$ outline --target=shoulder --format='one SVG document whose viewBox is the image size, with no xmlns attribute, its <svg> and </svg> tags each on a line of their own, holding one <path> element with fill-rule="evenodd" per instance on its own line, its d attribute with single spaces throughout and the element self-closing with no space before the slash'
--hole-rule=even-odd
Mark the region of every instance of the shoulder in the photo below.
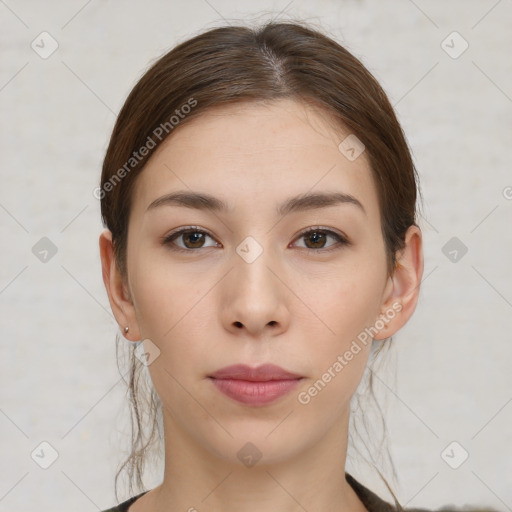
<svg viewBox="0 0 512 512">
<path fill-rule="evenodd" d="M 472 507 L 466 506 L 462 507 L 458 507 L 451 505 L 444 506 L 437 509 L 415 508 L 403 508 L 399 505 L 393 505 L 382 499 L 359 482 L 349 474 L 346 472 L 346 480 L 352 487 L 362 502 L 369 512 L 500 512 L 489 507 Z"/>
<path fill-rule="evenodd" d="M 490 507 L 473 507 L 466 505 L 463 507 L 457 507 L 453 505 L 447 505 L 440 508 L 435 509 L 415 508 L 409 508 L 401 509 L 405 512 L 499 512 L 498 510 Z"/>
<path fill-rule="evenodd" d="M 100 512 L 127 512 L 130 505 L 132 504 L 143 495 L 149 491 L 145 491 L 133 497 L 132 497 L 116 506 L 113 507 L 102 511 Z"/>
<path fill-rule="evenodd" d="M 416 508 L 407 508 L 403 509 L 403 512 L 499 512 L 499 511 L 490 507 L 481 507 L 483 506 L 474 507 L 467 505 L 462 506 L 458 507 L 454 505 L 446 505 L 439 508 L 434 509 Z"/>
<path fill-rule="evenodd" d="M 353 489 L 365 507 L 370 512 L 397 512 L 397 509 L 389 503 L 380 498 L 348 473 L 345 473 L 346 480 Z"/>
</svg>

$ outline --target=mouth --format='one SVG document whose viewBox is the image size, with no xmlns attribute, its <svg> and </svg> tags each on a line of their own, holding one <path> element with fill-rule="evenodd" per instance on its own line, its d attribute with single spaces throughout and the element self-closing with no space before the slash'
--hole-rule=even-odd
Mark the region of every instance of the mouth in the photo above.
<svg viewBox="0 0 512 512">
<path fill-rule="evenodd" d="M 273 364 L 264 364 L 254 368 L 243 364 L 236 364 L 221 369 L 208 376 L 217 379 L 233 379 L 257 382 L 264 382 L 274 380 L 291 380 L 303 378 L 300 374 L 293 373 Z"/>
<path fill-rule="evenodd" d="M 303 378 L 301 375 L 287 371 L 278 366 L 271 364 L 267 364 L 254 368 L 245 365 L 233 365 L 219 370 L 208 376 L 218 390 L 230 398 L 242 404 L 254 406 L 259 406 L 268 404 L 289 393 Z"/>
</svg>

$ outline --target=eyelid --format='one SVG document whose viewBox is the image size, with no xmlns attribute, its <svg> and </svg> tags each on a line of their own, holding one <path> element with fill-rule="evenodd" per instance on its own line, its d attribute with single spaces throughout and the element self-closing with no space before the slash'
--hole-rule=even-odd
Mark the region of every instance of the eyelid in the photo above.
<svg viewBox="0 0 512 512">
<path fill-rule="evenodd" d="M 193 225 L 189 225 L 185 226 L 182 226 L 175 229 L 161 238 L 166 239 L 167 239 L 179 233 L 188 231 L 199 232 L 207 234 L 213 238 L 215 238 L 208 231 L 203 228 L 199 226 Z"/>
<path fill-rule="evenodd" d="M 337 235 L 341 238 L 343 238 L 347 240 L 348 243 L 348 237 L 342 232 L 326 226 L 318 225 L 314 225 L 307 228 L 306 228 L 298 233 L 297 237 L 303 236 L 303 235 L 313 231 L 320 231 L 328 233 L 332 233 Z"/>
</svg>

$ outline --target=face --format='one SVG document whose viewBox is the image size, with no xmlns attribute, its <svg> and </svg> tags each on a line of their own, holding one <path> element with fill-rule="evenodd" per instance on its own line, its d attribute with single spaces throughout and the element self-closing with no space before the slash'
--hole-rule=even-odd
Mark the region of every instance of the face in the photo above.
<svg viewBox="0 0 512 512">
<path fill-rule="evenodd" d="M 264 462 L 274 462 L 297 455 L 322 440 L 346 430 L 350 400 L 360 382 L 372 344 L 368 334 L 383 325 L 375 323 L 383 313 L 392 318 L 398 314 L 397 300 L 393 300 L 393 282 L 388 276 L 377 193 L 365 153 L 350 161 L 337 147 L 351 132 L 329 124 L 326 115 L 303 104 L 284 99 L 271 103 L 247 103 L 214 109 L 184 125 L 162 144 L 139 176 L 135 186 L 128 233 L 126 290 L 130 300 L 124 304 L 122 325 L 129 325 L 133 340 L 144 339 L 147 352 L 158 353 L 147 368 L 163 405 L 165 431 L 182 442 L 236 463 L 239 451 L 248 441 L 257 447 Z M 267 363 L 276 365 L 302 378 L 266 387 L 267 397 L 277 389 L 289 390 L 271 401 L 246 403 L 225 394 L 210 376 L 219 369 L 239 363 L 254 367 Z M 200 199 L 161 199 L 176 192 L 207 195 L 210 200 Z M 260 383 L 248 388 L 226 387 L 251 394 L 265 391 Z"/>
</svg>

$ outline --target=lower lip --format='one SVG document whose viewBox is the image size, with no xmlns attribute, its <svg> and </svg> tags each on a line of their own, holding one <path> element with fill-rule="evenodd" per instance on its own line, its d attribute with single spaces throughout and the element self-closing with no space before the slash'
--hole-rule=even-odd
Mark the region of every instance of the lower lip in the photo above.
<svg viewBox="0 0 512 512">
<path fill-rule="evenodd" d="M 283 380 L 260 381 L 256 382 L 232 379 L 220 379 L 210 378 L 213 382 L 217 389 L 229 397 L 241 403 L 248 405 L 264 405 L 272 402 L 285 395 L 298 385 L 301 379 Z"/>
</svg>

